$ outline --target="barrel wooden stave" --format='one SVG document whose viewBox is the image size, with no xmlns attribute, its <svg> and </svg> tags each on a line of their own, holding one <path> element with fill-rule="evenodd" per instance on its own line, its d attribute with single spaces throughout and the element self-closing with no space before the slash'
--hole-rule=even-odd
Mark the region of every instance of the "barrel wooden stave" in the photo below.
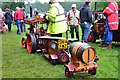
<svg viewBox="0 0 120 80">
<path fill-rule="evenodd" d="M 90 62 L 94 61 L 94 60 L 96 56 L 96 52 L 94 48 L 93 48 L 88 44 L 86 43 L 77 42 L 73 43 L 71 46 L 70 44 L 69 51 L 71 55 L 71 57 L 73 57 L 74 59 L 78 59 L 77 60 L 87 64 Z"/>
</svg>

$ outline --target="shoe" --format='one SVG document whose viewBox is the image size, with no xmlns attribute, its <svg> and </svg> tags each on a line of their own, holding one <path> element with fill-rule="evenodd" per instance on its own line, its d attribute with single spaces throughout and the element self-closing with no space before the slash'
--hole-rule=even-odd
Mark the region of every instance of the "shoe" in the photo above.
<svg viewBox="0 0 120 80">
<path fill-rule="evenodd" d="M 99 46 L 102 47 L 104 43 L 102 42 L 100 42 Z"/>
<path fill-rule="evenodd" d="M 96 57 L 94 61 L 95 62 L 99 61 L 99 58 L 96 54 Z"/>
<path fill-rule="evenodd" d="M 86 41 L 83 40 L 80 42 L 84 43 Z"/>
<path fill-rule="evenodd" d="M 111 43 L 107 45 L 107 49 L 112 49 L 112 43 Z"/>
</svg>

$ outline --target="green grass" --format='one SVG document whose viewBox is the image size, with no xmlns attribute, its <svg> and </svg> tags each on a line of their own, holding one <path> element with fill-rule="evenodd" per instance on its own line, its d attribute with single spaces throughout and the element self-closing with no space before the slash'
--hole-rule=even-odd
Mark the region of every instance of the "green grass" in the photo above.
<svg viewBox="0 0 120 80">
<path fill-rule="evenodd" d="M 26 49 L 22 49 L 21 46 L 21 38 L 25 36 L 25 33 L 22 33 L 22 35 L 17 35 L 16 32 L 16 26 L 13 26 L 12 32 L 4 32 L 4 34 L 0 34 L 1 37 L 2 35 L 2 78 L 66 78 L 65 73 L 64 75 L 65 67 L 62 65 L 58 65 L 54 66 L 47 60 L 39 53 L 32 54 L 28 54 Z M 118 78 L 118 52 L 120 48 L 120 43 L 113 43 L 113 49 L 109 50 L 104 47 L 100 47 L 99 48 L 98 43 L 88 43 L 93 47 L 94 47 L 100 59 L 98 63 L 97 61 L 98 66 L 97 73 L 95 76 L 88 76 L 80 77 L 78 73 L 76 75 L 75 73 L 75 78 L 85 79 L 88 78 Z"/>
</svg>

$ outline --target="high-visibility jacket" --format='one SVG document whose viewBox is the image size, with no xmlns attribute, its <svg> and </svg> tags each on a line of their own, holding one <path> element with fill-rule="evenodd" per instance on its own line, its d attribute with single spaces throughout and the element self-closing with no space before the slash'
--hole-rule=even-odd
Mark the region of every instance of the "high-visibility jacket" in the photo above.
<svg viewBox="0 0 120 80">
<path fill-rule="evenodd" d="M 66 32 L 67 30 L 67 25 L 65 17 L 65 13 L 63 7 L 58 3 L 53 3 L 55 4 L 50 4 L 50 8 L 48 13 L 46 15 L 46 19 L 49 21 L 47 33 L 53 34 L 57 34 Z"/>
<path fill-rule="evenodd" d="M 67 20 L 69 23 L 69 25 L 79 25 L 80 22 L 79 15 L 80 12 L 77 10 L 76 11 L 70 10 L 68 14 Z"/>
<path fill-rule="evenodd" d="M 119 19 L 118 18 L 118 4 L 114 1 L 112 2 L 111 2 L 107 5 L 109 6 L 105 8 L 103 12 L 107 17 L 108 21 L 108 25 L 110 30 L 118 30 Z"/>
</svg>

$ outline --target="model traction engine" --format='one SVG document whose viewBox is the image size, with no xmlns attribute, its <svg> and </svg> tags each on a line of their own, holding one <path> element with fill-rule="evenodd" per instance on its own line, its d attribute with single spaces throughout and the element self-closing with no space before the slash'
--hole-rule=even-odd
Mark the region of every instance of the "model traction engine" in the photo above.
<svg viewBox="0 0 120 80">
<path fill-rule="evenodd" d="M 26 34 L 26 38 L 22 38 L 21 43 L 23 48 L 27 48 L 28 53 L 35 53 L 36 51 L 40 51 L 44 57 L 45 56 L 52 64 L 56 65 L 54 64 L 63 63 L 68 63 L 69 61 L 68 50 L 67 51 L 68 47 L 68 41 L 74 41 L 77 39 L 67 40 L 66 38 L 56 37 L 51 37 L 50 34 L 46 33 L 46 32 L 43 27 L 39 28 L 38 28 L 33 25 L 37 22 L 42 23 L 42 24 L 48 22 L 43 18 L 38 17 L 36 18 L 31 17 L 24 20 L 25 23 L 30 25 L 29 31 L 30 32 Z"/>
<path fill-rule="evenodd" d="M 72 38 L 73 39 L 68 38 L 68 32 L 66 32 L 66 38 L 58 37 L 53 37 L 49 35 L 51 34 L 46 33 L 46 32 L 43 27 L 39 28 L 35 28 L 34 24 L 37 22 L 44 23 L 46 23 L 46 20 L 43 18 L 32 18 L 32 17 L 24 20 L 25 23 L 30 25 L 29 32 L 30 30 L 30 32 L 26 34 L 26 38 L 22 38 L 21 43 L 23 48 L 27 48 L 28 53 L 35 53 L 36 51 L 40 51 L 40 53 L 48 59 L 53 65 L 61 63 L 67 63 L 65 71 L 65 75 L 68 77 L 73 77 L 73 73 L 78 72 L 89 72 L 87 73 L 96 75 L 97 64 L 95 63 L 97 59 L 96 57 L 96 53 L 95 49 L 91 47 L 91 46 L 86 43 L 76 42 L 77 40 Z M 70 42 L 74 42 L 76 43 L 71 44 L 68 43 Z"/>
</svg>

